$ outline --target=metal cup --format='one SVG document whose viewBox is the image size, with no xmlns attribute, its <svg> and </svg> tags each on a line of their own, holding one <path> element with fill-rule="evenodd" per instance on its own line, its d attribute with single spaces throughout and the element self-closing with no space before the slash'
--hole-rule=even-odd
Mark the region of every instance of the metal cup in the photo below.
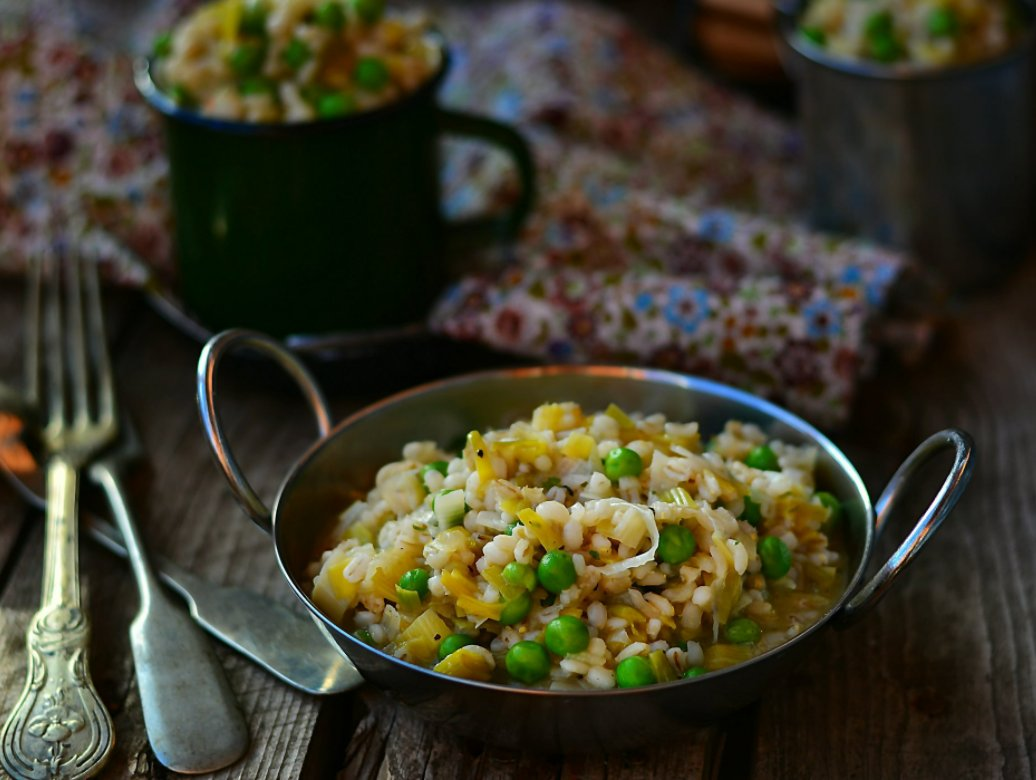
<svg viewBox="0 0 1036 780">
<path fill-rule="evenodd" d="M 1030 16 L 1024 37 L 1008 52 L 987 61 L 933 70 L 906 65 L 892 66 L 839 59 L 808 43 L 798 32 L 797 20 L 804 2 L 791 0 L 778 7 L 783 57 L 798 88 L 799 111 L 805 148 L 805 176 L 812 224 L 822 230 L 861 235 L 914 253 L 929 273 L 957 290 L 994 283 L 1016 266 L 1027 254 L 1033 236 L 1034 150 L 1033 34 Z"/>
<path fill-rule="evenodd" d="M 387 106 L 342 117 L 299 123 L 253 123 L 212 118 L 179 106 L 154 83 L 149 61 L 138 61 L 135 77 L 138 90 L 163 119 L 169 160 L 180 295 L 190 312 L 213 330 L 236 325 L 261 328 L 276 335 L 345 333 L 390 334 L 422 321 L 449 277 L 447 248 L 481 240 L 499 242 L 513 238 L 532 206 L 535 172 L 530 148 L 516 129 L 490 119 L 439 107 L 436 95 L 449 67 L 449 50 L 442 41 L 442 66 L 423 86 Z M 522 183 L 521 196 L 509 211 L 460 222 L 446 220 L 440 202 L 439 144 L 444 136 L 465 137 L 494 145 L 511 155 Z"/>
</svg>

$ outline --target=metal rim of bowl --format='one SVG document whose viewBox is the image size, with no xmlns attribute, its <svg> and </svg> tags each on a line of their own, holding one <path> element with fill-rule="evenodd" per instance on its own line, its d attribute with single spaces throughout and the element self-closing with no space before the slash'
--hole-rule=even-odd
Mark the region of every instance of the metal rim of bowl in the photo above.
<svg viewBox="0 0 1036 780">
<path fill-rule="evenodd" d="M 858 590 L 868 568 L 875 538 L 874 509 L 869 493 L 853 464 L 830 439 L 805 420 L 769 401 L 720 382 L 664 370 L 615 366 L 590 365 L 586 366 L 552 366 L 482 371 L 430 382 L 392 395 L 351 414 L 337 424 L 298 459 L 279 488 L 273 508 L 272 536 L 279 569 L 296 595 L 339 641 L 343 636 L 350 646 L 354 644 L 410 671 L 428 675 L 444 684 L 453 683 L 481 690 L 562 698 L 567 697 L 635 696 L 654 690 L 735 675 L 747 667 L 763 663 L 827 627 Z M 697 678 L 685 678 L 644 687 L 597 690 L 552 690 L 476 681 L 451 676 L 402 660 L 362 642 L 322 612 L 300 586 L 282 554 L 278 529 L 281 501 L 309 461 L 334 439 L 359 420 L 419 396 L 489 379 L 510 378 L 520 381 L 542 377 L 564 375 L 615 378 L 675 385 L 691 392 L 712 395 L 752 409 L 790 427 L 824 451 L 854 487 L 866 518 L 864 537 L 858 565 L 848 578 L 844 590 L 835 603 L 814 623 L 792 638 L 750 659 Z"/>
<path fill-rule="evenodd" d="M 940 67 L 925 66 L 909 63 L 886 65 L 869 61 L 837 57 L 810 43 L 799 34 L 798 20 L 806 0 L 785 0 L 775 4 L 778 21 L 778 27 L 783 43 L 800 56 L 816 64 L 837 72 L 869 81 L 933 81 L 950 80 L 993 69 L 1012 63 L 1030 54 L 1036 35 L 1036 17 L 1032 0 L 1021 0 L 1022 7 L 1026 10 L 1027 18 L 1024 31 L 1014 43 L 1005 50 L 991 57 L 971 62 Z"/>
</svg>

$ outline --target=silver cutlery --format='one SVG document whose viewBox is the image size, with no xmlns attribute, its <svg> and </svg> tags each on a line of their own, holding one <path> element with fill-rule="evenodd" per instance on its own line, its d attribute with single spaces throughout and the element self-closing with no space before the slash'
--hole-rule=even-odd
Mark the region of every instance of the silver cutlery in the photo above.
<svg viewBox="0 0 1036 780">
<path fill-rule="evenodd" d="M 0 735 L 0 760 L 7 771 L 18 778 L 88 778 L 99 772 L 110 755 L 114 742 L 112 722 L 91 681 L 87 659 L 89 621 L 81 605 L 78 563 L 79 478 L 82 468 L 117 436 L 117 425 L 110 377 L 101 370 L 93 379 L 97 397 L 96 410 L 91 410 L 89 366 L 77 267 L 70 274 L 65 311 L 58 281 L 50 285 L 45 300 L 41 301 L 42 263 L 36 262 L 30 273 L 26 363 L 27 397 L 42 411 L 41 370 L 46 365 L 46 422 L 41 431 L 46 451 L 47 506 L 41 607 L 32 618 L 26 636 L 28 659 L 26 684 Z M 68 409 L 66 392 L 73 405 Z"/>
<path fill-rule="evenodd" d="M 126 498 L 116 459 L 105 456 L 90 465 L 89 474 L 104 489 L 126 548 L 140 596 L 139 610 L 130 627 L 131 646 L 146 731 L 157 760 L 173 771 L 192 774 L 215 771 L 234 763 L 246 752 L 249 742 L 248 728 L 223 671 L 208 642 L 195 623 L 166 596 L 148 559 Z"/>
<path fill-rule="evenodd" d="M 61 322 L 57 305 L 60 268 L 54 267 L 44 322 L 44 348 L 49 360 L 51 410 L 42 438 L 48 449 L 63 452 L 74 445 L 73 475 L 89 467 L 92 477 L 104 485 L 128 550 L 140 596 L 140 609 L 129 631 L 147 736 L 158 760 L 173 770 L 190 773 L 214 771 L 235 762 L 248 748 L 248 729 L 222 669 L 207 642 L 187 616 L 174 607 L 157 584 L 124 498 L 114 461 L 103 452 L 117 437 L 119 429 L 113 377 L 106 347 L 96 265 L 71 256 L 66 264 L 68 316 Z M 63 754 L 44 769 L 29 766 L 26 757 L 32 749 L 23 736 L 21 756 L 12 751 L 12 774 L 29 777 L 87 777 L 99 770 L 112 745 L 111 724 L 94 692 L 93 698 L 107 721 L 97 727 L 98 739 L 88 742 L 80 752 L 72 752 L 73 739 L 54 737 L 49 750 Z M 30 630 L 30 680 L 10 722 L 12 732 L 33 735 L 41 716 L 31 717 L 33 702 L 40 700 L 33 662 L 48 650 L 31 646 L 36 630 L 35 620 Z M 35 387 L 39 362 L 38 309 L 41 269 L 37 267 L 30 284 L 27 335 L 29 401 L 39 399 Z M 56 350 L 56 334 L 63 329 L 67 334 L 74 412 L 70 429 L 65 417 L 61 353 Z M 48 460 L 47 515 L 50 519 L 59 494 L 52 489 L 50 473 L 63 456 L 53 455 Z M 78 731 L 74 705 L 71 714 L 61 723 L 75 736 Z M 106 745 L 102 759 L 91 754 L 95 741 Z M 78 482 L 71 483 L 72 504 L 78 511 Z M 78 658 L 72 658 L 70 676 L 78 678 Z M 76 586 L 72 602 L 81 617 Z M 85 657 L 85 643 L 74 651 L 78 657 Z M 52 697 L 43 696 L 43 707 L 49 707 Z"/>
<path fill-rule="evenodd" d="M 151 556 L 159 577 L 186 600 L 192 617 L 209 633 L 289 685 L 314 696 L 343 693 L 356 687 L 364 681 L 351 662 L 337 649 L 318 624 L 307 616 L 251 590 L 212 583 L 160 556 Z M 41 509 L 45 506 L 41 475 L 29 451 L 18 438 L 0 442 L 0 469 L 25 500 Z M 87 511 L 82 517 L 84 530 L 93 540 L 120 557 L 126 558 L 128 554 L 117 528 Z M 129 418 L 123 417 L 119 438 L 106 455 L 127 466 L 138 457 L 140 448 L 135 430 Z M 12 399 L 9 406 L 0 405 L 0 414 L 9 414 L 23 420 L 32 416 L 19 397 L 8 393 Z M 0 399 L 4 396 L 4 385 L 0 384 Z"/>
<path fill-rule="evenodd" d="M 195 621 L 209 633 L 290 686 L 306 693 L 321 696 L 343 693 L 363 684 L 363 678 L 313 619 L 249 589 L 212 583 L 160 556 L 152 555 L 151 559 L 160 578 L 185 600 Z M 19 421 L 10 428 L 21 431 L 20 435 L 0 440 L 0 471 L 24 499 L 39 509 L 46 508 L 43 476 L 31 452 L 36 448 L 26 443 L 33 440 L 34 412 L 16 390 L 0 381 L 0 413 Z M 141 445 L 132 420 L 125 414 L 120 422 L 118 438 L 105 455 L 124 469 L 141 457 Z M 117 528 L 88 511 L 82 515 L 82 527 L 91 539 L 123 559 L 128 555 Z"/>
</svg>

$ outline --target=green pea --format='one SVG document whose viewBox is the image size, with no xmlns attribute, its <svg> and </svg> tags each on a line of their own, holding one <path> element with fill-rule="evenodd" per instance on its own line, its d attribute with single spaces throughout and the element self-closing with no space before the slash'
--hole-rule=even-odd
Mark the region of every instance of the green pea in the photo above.
<svg viewBox="0 0 1036 780">
<path fill-rule="evenodd" d="M 424 569 L 416 568 L 408 571 L 403 574 L 398 581 L 398 586 L 403 589 L 417 592 L 422 600 L 428 595 L 429 589 L 428 584 L 430 576 L 429 572 Z"/>
<path fill-rule="evenodd" d="M 803 36 L 814 44 L 822 47 L 826 45 L 826 34 L 822 28 L 811 26 L 805 26 L 800 28 L 800 31 Z"/>
<path fill-rule="evenodd" d="M 895 39 L 894 22 L 892 15 L 889 11 L 882 11 L 872 14 L 866 21 L 864 30 L 870 56 L 876 60 L 883 62 L 891 62 L 899 56 L 899 47 Z"/>
<path fill-rule="evenodd" d="M 899 44 L 890 36 L 874 37 L 870 42 L 870 54 L 872 58 L 880 62 L 893 62 L 899 57 L 900 53 Z"/>
<path fill-rule="evenodd" d="M 754 621 L 748 618 L 739 618 L 730 622 L 726 627 L 725 631 L 728 641 L 734 644 L 753 644 L 757 642 L 761 636 L 762 631 L 759 625 Z"/>
<path fill-rule="evenodd" d="M 532 605 L 532 596 L 528 591 L 524 591 L 516 597 L 506 602 L 501 612 L 499 622 L 503 625 L 507 626 L 514 625 L 522 621 L 528 614 Z"/>
<path fill-rule="evenodd" d="M 527 591 L 531 591 L 536 588 L 537 580 L 536 574 L 531 566 L 516 561 L 512 561 L 505 566 L 502 571 L 502 577 L 509 584 L 523 588 Z"/>
<path fill-rule="evenodd" d="M 639 687 L 653 684 L 657 682 L 655 675 L 648 660 L 642 656 L 633 656 L 620 661 L 615 670 L 616 683 L 618 687 L 623 688 Z"/>
<path fill-rule="evenodd" d="M 954 10 L 946 7 L 939 7 L 932 10 L 928 17 L 927 23 L 929 34 L 933 37 L 937 38 L 944 37 L 953 37 L 957 35 L 959 28 L 959 20 Z"/>
<path fill-rule="evenodd" d="M 173 84 L 169 90 L 169 96 L 177 106 L 187 108 L 195 106 L 196 102 L 191 92 L 183 84 Z"/>
<path fill-rule="evenodd" d="M 571 554 L 562 550 L 554 550 L 545 554 L 539 563 L 536 573 L 539 583 L 549 592 L 555 594 L 560 593 L 575 583 L 577 576 Z"/>
<path fill-rule="evenodd" d="M 842 505 L 839 499 L 832 494 L 825 491 L 818 491 L 814 496 L 819 502 L 822 505 L 830 511 L 827 519 L 822 525 L 822 529 L 826 531 L 831 531 L 838 527 L 841 521 L 843 513 Z"/>
<path fill-rule="evenodd" d="M 444 476 L 446 476 L 448 472 L 448 462 L 440 460 L 428 463 L 421 468 L 418 473 L 419 478 L 427 491 L 429 489 L 426 480 L 426 475 L 434 470 Z"/>
<path fill-rule="evenodd" d="M 475 643 L 475 639 L 468 635 L 460 633 L 455 633 L 447 636 L 441 641 L 438 651 L 438 659 L 441 661 L 454 652 L 462 647 L 470 645 Z"/>
<path fill-rule="evenodd" d="M 244 96 L 255 95 L 269 95 L 272 97 L 276 95 L 276 86 L 271 80 L 260 76 L 253 76 L 242 79 L 238 84 L 238 90 L 240 94 Z"/>
<path fill-rule="evenodd" d="M 508 525 L 506 532 L 507 535 L 513 535 L 514 529 L 522 523 L 515 521 Z"/>
<path fill-rule="evenodd" d="M 864 33 L 867 38 L 871 38 L 885 36 L 891 36 L 894 30 L 894 20 L 891 12 L 887 10 L 883 10 L 872 14 L 866 19 L 864 27 Z"/>
<path fill-rule="evenodd" d="M 747 522 L 756 528 L 762 520 L 761 505 L 753 500 L 750 496 L 745 496 L 743 500 L 744 507 L 738 518 Z"/>
<path fill-rule="evenodd" d="M 385 5 L 384 0 L 352 0 L 353 9 L 360 20 L 369 25 L 373 24 L 379 20 L 384 12 Z"/>
<path fill-rule="evenodd" d="M 610 451 L 604 461 L 604 472 L 610 481 L 616 481 L 625 476 L 639 476 L 643 470 L 643 460 L 637 452 L 629 448 L 619 447 Z"/>
<path fill-rule="evenodd" d="M 154 40 L 152 48 L 152 56 L 156 59 L 166 57 L 171 53 L 172 47 L 172 33 L 165 32 L 158 35 Z"/>
<path fill-rule="evenodd" d="M 353 636 L 365 644 L 373 646 L 375 644 L 371 633 L 366 629 L 358 629 L 353 634 Z"/>
<path fill-rule="evenodd" d="M 680 525 L 670 525 L 663 528 L 659 536 L 659 541 L 656 555 L 659 559 L 668 564 L 677 565 L 682 563 L 691 557 L 696 552 L 696 541 L 692 531 Z"/>
<path fill-rule="evenodd" d="M 310 48 L 304 41 L 297 39 L 292 39 L 281 52 L 281 60 L 293 70 L 298 70 L 311 58 L 312 52 Z"/>
<path fill-rule="evenodd" d="M 245 77 L 258 74 L 261 69 L 265 53 L 265 47 L 261 44 L 253 42 L 243 42 L 234 48 L 229 55 L 228 64 L 237 77 Z"/>
<path fill-rule="evenodd" d="M 772 536 L 766 536 L 759 542 L 758 551 L 762 564 L 762 570 L 765 577 L 772 580 L 784 577 L 790 570 L 792 559 L 791 553 L 784 541 L 778 537 Z"/>
<path fill-rule="evenodd" d="M 560 485 L 561 481 L 559 477 L 553 476 L 548 478 L 544 481 L 542 485 L 542 489 L 546 491 Z"/>
<path fill-rule="evenodd" d="M 255 1 L 244 6 L 238 27 L 239 32 L 244 35 L 259 36 L 266 36 L 266 30 L 267 8 L 261 3 Z"/>
<path fill-rule="evenodd" d="M 744 462 L 748 466 L 759 470 L 770 471 L 780 471 L 780 467 L 777 455 L 772 448 L 766 445 L 760 445 L 749 452 Z"/>
<path fill-rule="evenodd" d="M 316 8 L 314 14 L 314 20 L 316 24 L 332 31 L 338 31 L 345 25 L 345 16 L 344 9 L 341 3 L 330 0 L 323 3 Z"/>
<path fill-rule="evenodd" d="M 702 676 L 706 674 L 708 670 L 703 666 L 694 666 L 686 670 L 683 675 L 684 678 L 694 678 Z"/>
<path fill-rule="evenodd" d="M 383 89 L 390 82 L 390 73 L 386 64 L 382 59 L 375 57 L 362 57 L 357 62 L 354 70 L 353 77 L 358 86 L 366 91 L 377 92 Z"/>
<path fill-rule="evenodd" d="M 548 649 L 557 656 L 564 656 L 581 652 L 587 648 L 590 639 L 588 627 L 582 620 L 570 615 L 562 615 L 548 623 L 544 632 L 544 641 Z"/>
<path fill-rule="evenodd" d="M 342 116 L 351 113 L 355 110 L 355 101 L 351 96 L 344 93 L 336 92 L 332 92 L 321 95 L 316 102 L 316 111 L 319 116 L 325 118 L 332 118 Z"/>
<path fill-rule="evenodd" d="M 517 643 L 510 648 L 505 657 L 505 666 L 511 677 L 523 683 L 531 685 L 547 677 L 551 667 L 551 660 L 547 651 L 543 646 L 533 641 L 525 640 Z"/>
</svg>

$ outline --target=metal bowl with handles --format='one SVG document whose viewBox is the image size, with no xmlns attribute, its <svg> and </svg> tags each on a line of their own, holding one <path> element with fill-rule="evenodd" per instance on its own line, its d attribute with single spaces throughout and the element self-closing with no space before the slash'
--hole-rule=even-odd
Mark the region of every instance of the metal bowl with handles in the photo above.
<svg viewBox="0 0 1036 780">
<path fill-rule="evenodd" d="M 689 725 L 723 717 L 759 697 L 775 679 L 790 669 L 827 626 L 846 626 L 870 610 L 952 510 L 971 476 L 973 442 L 968 434 L 955 429 L 940 431 L 923 442 L 898 469 L 874 507 L 855 467 L 828 438 L 800 418 L 764 400 L 722 384 L 666 371 L 600 366 L 552 366 L 473 373 L 428 384 L 391 396 L 356 413 L 332 428 L 326 403 L 306 368 L 280 344 L 255 332 L 235 330 L 216 335 L 204 348 L 198 365 L 198 400 L 204 427 L 217 461 L 242 507 L 272 537 L 279 566 L 295 593 L 370 683 L 383 689 L 427 719 L 447 724 L 451 731 L 510 748 L 551 752 L 617 750 L 673 738 Z M 696 678 L 638 688 L 603 691 L 558 691 L 507 686 L 450 677 L 404 662 L 363 643 L 322 613 L 310 598 L 312 579 L 304 573 L 318 555 L 329 527 L 348 504 L 350 494 L 369 490 L 379 466 L 397 459 L 404 443 L 418 439 L 451 442 L 473 429 L 497 428 L 529 414 L 541 402 L 576 401 L 588 409 L 602 409 L 612 402 L 627 410 L 664 414 L 671 420 L 699 420 L 703 434 L 718 431 L 729 418 L 758 424 L 773 438 L 818 448 L 817 482 L 843 500 L 848 566 L 847 589 L 823 618 L 788 642 L 746 662 Z M 300 385 L 317 416 L 321 437 L 296 463 L 280 487 L 272 513 L 258 497 L 237 465 L 218 415 L 215 379 L 219 363 L 230 351 L 245 348 L 266 354 L 287 370 Z M 934 455 L 948 449 L 955 453 L 952 467 L 938 493 L 903 543 L 870 579 L 864 580 L 874 543 L 895 503 L 908 489 L 917 469 Z"/>
</svg>

